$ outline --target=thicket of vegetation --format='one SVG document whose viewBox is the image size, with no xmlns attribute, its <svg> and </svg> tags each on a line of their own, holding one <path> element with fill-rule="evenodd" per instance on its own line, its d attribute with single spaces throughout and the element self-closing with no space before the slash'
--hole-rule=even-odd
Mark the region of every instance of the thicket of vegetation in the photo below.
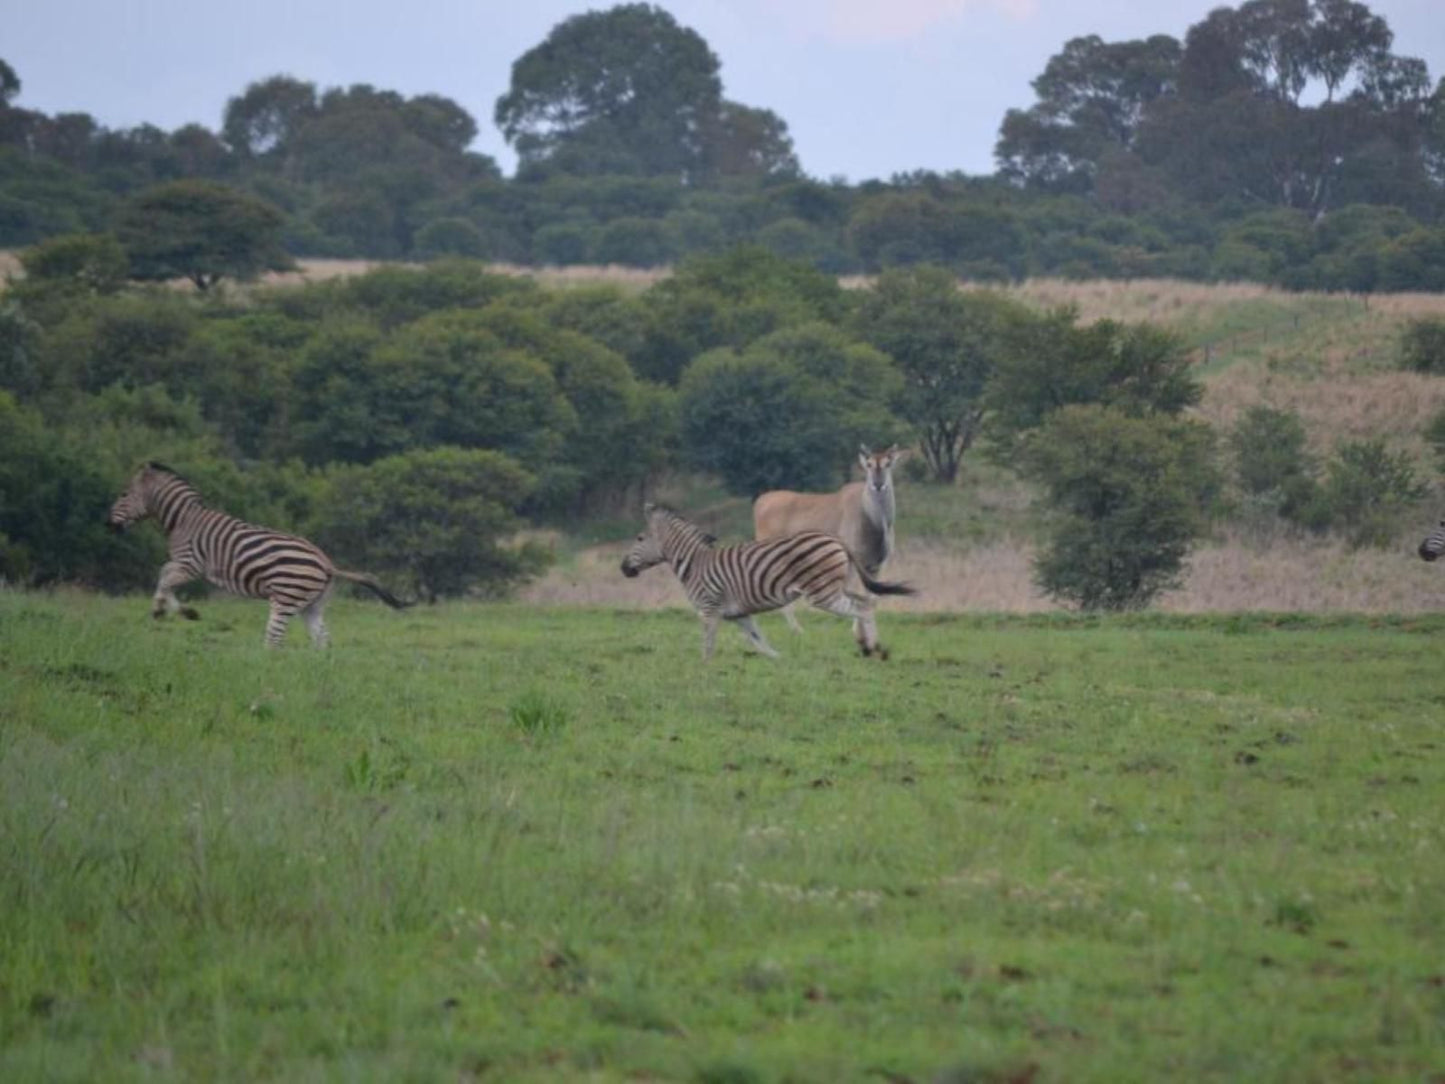
<svg viewBox="0 0 1445 1084">
<path fill-rule="evenodd" d="M 231 98 L 217 128 L 107 130 L 86 113 L 44 115 L 21 106 L 22 76 L 0 60 L 0 246 L 21 246 L 69 232 L 115 234 L 138 277 L 184 275 L 206 286 L 219 274 L 245 275 L 298 255 L 424 260 L 446 255 L 534 264 L 615 263 L 654 267 L 747 242 L 836 274 L 932 263 L 969 278 L 1002 279 L 1050 275 L 1253 280 L 1297 288 L 1368 290 L 1445 289 L 1445 81 L 1432 86 L 1425 63 L 1397 50 L 1387 22 L 1352 0 L 1248 0 L 1213 11 L 1183 36 L 1109 43 L 1091 35 L 1066 42 L 1034 82 L 1037 102 L 1001 117 L 993 176 L 909 172 L 853 183 L 810 177 L 794 151 L 784 117 L 725 97 L 719 59 L 701 37 L 658 7 L 634 2 L 569 18 L 518 60 L 492 119 L 520 156 L 515 176 L 505 178 L 492 158 L 469 151 L 479 122 L 445 96 L 402 94 L 368 85 L 326 88 L 290 75 L 262 78 Z"/>
<path fill-rule="evenodd" d="M 101 532 L 105 509 L 138 463 L 155 457 L 181 469 L 214 504 L 242 517 L 313 535 L 346 563 L 384 573 L 421 598 L 503 590 L 544 566 L 546 552 L 506 542 L 524 525 L 573 527 L 581 520 L 627 514 L 664 475 L 706 471 L 744 498 L 767 488 L 831 489 L 845 480 L 859 444 L 902 440 L 924 449 L 917 470 L 947 485 L 966 454 L 982 454 L 1036 482 L 1055 518 L 1037 569 L 1047 591 L 1088 608 L 1135 608 L 1172 583 L 1192 542 L 1223 515 L 1305 531 L 1341 531 L 1359 546 L 1387 541 L 1426 489 L 1410 458 L 1378 441 L 1343 441 L 1325 463 L 1310 456 L 1299 419 L 1285 411 L 1252 411 L 1225 435 L 1182 416 L 1202 390 L 1181 338 L 1155 325 L 1081 320 L 1072 308 L 1037 309 L 991 291 L 960 291 L 949 271 L 932 266 L 892 270 L 864 289 L 844 290 L 833 276 L 753 247 L 693 260 L 645 291 L 599 284 L 554 288 L 458 259 L 305 285 L 201 292 L 130 283 L 113 273 L 113 247 L 64 237 L 24 252 L 25 274 L 0 295 L 0 577 L 19 583 L 83 582 L 111 589 L 147 587 L 161 558 L 159 533 L 143 530 L 118 541 Z M 1439 422 L 1421 436 L 1438 445 Z"/>
</svg>

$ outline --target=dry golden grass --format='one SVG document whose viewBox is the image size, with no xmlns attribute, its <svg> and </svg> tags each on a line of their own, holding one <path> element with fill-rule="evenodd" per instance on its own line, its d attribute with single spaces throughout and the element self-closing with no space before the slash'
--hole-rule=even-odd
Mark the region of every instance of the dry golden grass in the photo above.
<svg viewBox="0 0 1445 1084">
<path fill-rule="evenodd" d="M 1192 555 L 1182 587 L 1159 597 L 1157 609 L 1177 613 L 1292 612 L 1422 613 L 1445 610 L 1445 570 L 1421 561 L 1414 553 L 1415 538 L 1403 538 L 1390 550 L 1350 550 L 1341 543 L 1282 538 L 1260 548 L 1235 537 L 1200 546 Z M 900 545 L 900 551 L 885 569 L 885 579 L 909 581 L 921 591 L 916 597 L 882 599 L 880 612 L 1041 612 L 1063 608 L 1039 592 L 1032 580 L 1033 547 L 1023 539 L 1005 539 L 961 551 L 926 542 Z M 688 607 L 679 583 L 667 567 L 654 568 L 636 579 L 622 577 L 619 567 L 626 543 L 591 548 L 520 592 L 522 601 L 540 605 L 585 605 L 624 608 Z"/>
</svg>

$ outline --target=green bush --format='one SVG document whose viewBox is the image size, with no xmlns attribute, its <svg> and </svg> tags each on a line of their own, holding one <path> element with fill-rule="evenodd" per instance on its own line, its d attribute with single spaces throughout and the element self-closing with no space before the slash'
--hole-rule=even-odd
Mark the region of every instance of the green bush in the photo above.
<svg viewBox="0 0 1445 1084">
<path fill-rule="evenodd" d="M 1403 522 L 1429 491 L 1428 485 L 1418 480 L 1409 453 L 1390 452 L 1381 438 L 1341 442 L 1337 445 L 1329 462 L 1319 494 L 1316 522 L 1327 524 L 1343 533 L 1351 545 L 1358 548 L 1370 546 L 1381 547 L 1391 544 Z"/>
<path fill-rule="evenodd" d="M 1299 521 L 1316 501 L 1318 465 L 1308 451 L 1306 431 L 1297 414 L 1256 404 L 1235 423 L 1228 436 L 1228 447 L 1233 454 L 1236 482 L 1250 505 L 1286 519 Z"/>
<path fill-rule="evenodd" d="M 1403 368 L 1426 373 L 1445 373 L 1445 318 L 1428 317 L 1411 320 L 1400 335 L 1400 360 Z"/>
<path fill-rule="evenodd" d="M 901 375 L 884 354 L 820 323 L 781 330 L 759 340 L 740 353 L 724 348 L 703 356 L 686 371 L 678 394 L 683 454 L 694 467 L 720 475 L 731 492 L 748 496 L 773 488 L 831 489 L 844 480 L 861 444 L 886 445 L 904 430 L 889 408 L 901 388 Z"/>
<path fill-rule="evenodd" d="M 515 511 L 526 501 L 535 483 L 534 477 L 509 457 L 498 452 L 444 447 L 393 455 L 366 466 L 337 466 L 326 473 L 314 514 L 314 534 L 344 565 L 404 578 L 413 592 L 430 601 L 475 591 L 496 597 L 545 567 L 550 555 L 533 544 L 511 549 L 501 543 L 522 525 Z"/>
<path fill-rule="evenodd" d="M 1145 607 L 1158 592 L 1177 585 L 1192 540 L 1203 530 L 1220 486 L 1212 432 L 1203 423 L 1160 416 L 1131 417 L 1114 408 L 1086 404 L 1056 411 L 1025 443 L 1021 462 L 1025 476 L 1043 486 L 1056 524 L 1035 562 L 1036 581 L 1049 594 L 1089 610 L 1124 610 Z"/>
</svg>

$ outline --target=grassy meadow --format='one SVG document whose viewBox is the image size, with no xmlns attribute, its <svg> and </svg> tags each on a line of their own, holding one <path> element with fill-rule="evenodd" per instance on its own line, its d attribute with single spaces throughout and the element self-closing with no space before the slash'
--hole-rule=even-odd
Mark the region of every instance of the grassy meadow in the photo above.
<svg viewBox="0 0 1445 1084">
<path fill-rule="evenodd" d="M 334 648 L 314 653 L 298 627 L 283 651 L 262 650 L 263 604 L 225 599 L 201 602 L 201 622 L 151 623 L 142 598 L 0 593 L 0 1080 L 181 1080 L 1186 1081 L 1435 1080 L 1445 1071 L 1445 719 L 1444 616 L 937 614 L 882 612 L 889 663 L 858 659 L 845 622 L 806 612 L 804 636 L 762 619 L 783 660 L 766 662 L 725 629 L 713 665 L 700 664 L 697 622 L 686 611 L 466 604 L 394 612 L 345 598 L 330 608 Z"/>
</svg>

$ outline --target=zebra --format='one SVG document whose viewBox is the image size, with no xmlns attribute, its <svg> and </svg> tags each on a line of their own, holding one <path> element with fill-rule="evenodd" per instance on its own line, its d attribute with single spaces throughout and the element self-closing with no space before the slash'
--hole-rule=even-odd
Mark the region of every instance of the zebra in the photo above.
<svg viewBox="0 0 1445 1084">
<path fill-rule="evenodd" d="M 715 548 L 716 539 L 670 508 L 649 503 L 643 506 L 646 524 L 620 565 L 623 574 L 632 578 L 653 565 L 669 562 L 703 623 L 703 660 L 711 659 L 719 621 L 733 621 L 760 652 L 771 658 L 779 657 L 754 622 L 753 614 L 780 608 L 800 598 L 821 609 L 854 620 L 854 635 L 864 656 L 889 657 L 885 648 L 878 642 L 873 599 L 845 590 L 845 580 L 850 566 L 856 569 L 866 590 L 874 594 L 914 594 L 914 589 L 906 584 L 878 582 L 862 569 L 839 538 L 817 531 L 804 531 L 789 536 Z"/>
<path fill-rule="evenodd" d="M 336 578 L 360 584 L 397 610 L 406 606 L 367 574 L 338 569 L 318 546 L 302 538 L 251 524 L 204 505 L 198 491 L 178 473 L 162 463 L 151 461 L 140 467 L 108 513 L 107 528 L 118 533 L 152 515 L 167 535 L 168 559 L 161 569 L 150 612 L 155 620 L 176 612 L 193 621 L 201 616 L 194 608 L 180 605 L 174 589 L 198 578 L 244 597 L 268 599 L 271 608 L 264 641 L 267 648 L 280 646 L 290 618 L 301 613 L 315 647 L 325 647 L 329 639 L 322 613 Z"/>
<path fill-rule="evenodd" d="M 1445 553 L 1445 520 L 1442 520 L 1437 528 L 1428 535 L 1420 544 L 1418 551 L 1420 557 L 1427 562 L 1432 562 Z"/>
</svg>

